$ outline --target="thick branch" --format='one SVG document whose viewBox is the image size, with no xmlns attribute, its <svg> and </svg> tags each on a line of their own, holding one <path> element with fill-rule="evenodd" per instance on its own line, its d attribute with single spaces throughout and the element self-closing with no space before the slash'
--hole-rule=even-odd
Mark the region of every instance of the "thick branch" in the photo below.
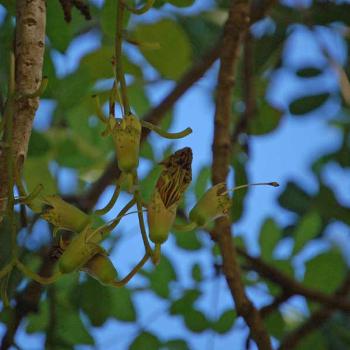
<svg viewBox="0 0 350 350">
<path fill-rule="evenodd" d="M 21 96 L 35 92 L 40 84 L 42 79 L 42 73 L 44 49 L 45 38 L 46 10 L 45 0 L 18 0 L 16 8 L 16 25 L 15 48 L 15 85 L 16 93 Z M 13 136 L 13 163 L 19 170 L 22 166 L 25 158 L 26 158 L 29 140 L 31 134 L 33 118 L 38 107 L 39 98 L 22 98 L 16 100 L 13 123 L 14 127 Z M 3 150 L 0 155 L 0 198 L 8 198 L 8 177 L 5 168 L 5 151 Z M 0 201 L 0 213 L 2 210 L 7 201 Z"/>
<path fill-rule="evenodd" d="M 214 136 L 213 149 L 212 180 L 214 184 L 225 181 L 228 173 L 231 153 L 231 143 L 229 127 L 232 114 L 232 94 L 234 83 L 235 73 L 234 69 L 236 64 L 238 53 L 242 39 L 247 31 L 249 23 L 249 8 L 248 1 L 234 1 L 229 12 L 229 16 L 225 26 L 220 59 L 220 68 L 219 72 L 216 103 Z M 223 271 L 237 309 L 237 313 L 243 317 L 250 329 L 250 332 L 259 349 L 271 349 L 271 343 L 259 313 L 245 294 L 235 248 L 231 235 L 230 222 L 228 218 L 222 218 L 217 221 L 211 237 L 218 243 L 223 259 Z"/>
<path fill-rule="evenodd" d="M 314 289 L 305 286 L 291 277 L 286 275 L 282 272 L 259 258 L 253 257 L 240 248 L 237 248 L 237 252 L 245 258 L 248 262 L 249 266 L 263 277 L 266 278 L 280 286 L 283 290 L 292 295 L 301 295 L 311 300 L 322 304 L 334 309 L 338 309 L 346 312 L 350 312 L 350 302 L 344 298 L 335 297 L 332 295 L 326 294 Z"/>
</svg>

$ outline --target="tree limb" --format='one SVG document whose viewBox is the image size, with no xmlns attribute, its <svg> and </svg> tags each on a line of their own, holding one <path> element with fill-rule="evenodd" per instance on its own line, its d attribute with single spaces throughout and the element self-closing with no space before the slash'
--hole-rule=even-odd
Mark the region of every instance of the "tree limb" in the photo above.
<svg viewBox="0 0 350 350">
<path fill-rule="evenodd" d="M 216 107 L 214 125 L 213 159 L 212 170 L 212 181 L 214 185 L 218 183 L 226 181 L 229 168 L 231 153 L 230 122 L 232 115 L 232 94 L 234 83 L 235 74 L 234 70 L 236 65 L 238 53 L 242 39 L 248 29 L 249 23 L 249 8 L 248 1 L 241 0 L 239 1 L 233 1 L 229 12 L 229 16 L 225 25 L 220 58 L 220 65 L 216 98 Z M 213 240 L 217 242 L 220 249 L 223 260 L 223 271 L 239 315 L 243 317 L 250 329 L 250 332 L 259 349 L 271 349 L 270 337 L 267 333 L 259 313 L 245 294 L 244 286 L 241 279 L 241 274 L 234 244 L 231 235 L 230 222 L 228 218 L 224 217 L 217 220 L 212 235 Z"/>
<path fill-rule="evenodd" d="M 322 304 L 334 309 L 338 309 L 350 313 L 350 302 L 345 298 L 339 298 L 339 296 L 330 295 L 305 286 L 293 278 L 287 275 L 259 258 L 251 256 L 241 248 L 237 247 L 238 254 L 244 257 L 248 262 L 249 266 L 263 277 L 266 278 L 280 286 L 283 290 L 292 295 L 301 295 L 311 300 Z"/>
<path fill-rule="evenodd" d="M 332 315 L 335 311 L 333 307 L 328 306 L 314 312 L 306 321 L 294 330 L 287 335 L 282 341 L 279 346 L 278 350 L 290 350 L 296 347 L 301 340 L 308 335 L 322 326 Z M 340 297 L 344 298 L 349 294 L 350 290 L 350 273 L 347 277 L 339 288 L 334 294 L 334 298 Z"/>
<path fill-rule="evenodd" d="M 30 1 L 22 0 L 18 0 L 16 8 L 16 24 L 15 47 L 15 88 L 16 94 L 23 96 L 35 92 L 42 81 L 43 58 L 45 45 L 46 7 L 45 0 L 34 0 Z M 13 121 L 14 128 L 13 133 L 13 164 L 20 171 L 27 154 L 28 145 L 35 113 L 38 107 L 39 97 L 29 98 L 24 97 L 16 100 Z M 5 158 L 6 151 L 2 150 L 0 154 L 0 198 L 8 198 L 8 183 L 9 179 L 5 170 Z M 7 201 L 0 201 L 0 212 L 4 212 L 3 211 Z"/>
</svg>

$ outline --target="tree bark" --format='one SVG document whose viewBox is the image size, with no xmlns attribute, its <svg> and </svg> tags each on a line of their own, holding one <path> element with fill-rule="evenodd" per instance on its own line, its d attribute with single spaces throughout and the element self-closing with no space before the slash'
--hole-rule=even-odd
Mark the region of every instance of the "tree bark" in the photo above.
<svg viewBox="0 0 350 350">
<path fill-rule="evenodd" d="M 45 43 L 46 9 L 45 0 L 18 0 L 16 6 L 16 30 L 14 47 L 15 61 L 15 89 L 16 95 L 21 96 L 35 92 L 39 86 L 42 80 L 42 73 Z M 39 97 L 34 98 L 21 98 L 17 99 L 14 107 L 13 124 L 13 164 L 20 172 L 27 154 L 28 146 L 31 133 L 34 116 L 39 104 Z M 6 199 L 8 196 L 8 178 L 6 168 L 6 159 L 5 155 L 6 149 L 5 147 L 1 150 L 0 157 L 0 198 Z M 7 201 L 3 199 L 0 203 L 0 214 L 4 211 Z"/>
</svg>

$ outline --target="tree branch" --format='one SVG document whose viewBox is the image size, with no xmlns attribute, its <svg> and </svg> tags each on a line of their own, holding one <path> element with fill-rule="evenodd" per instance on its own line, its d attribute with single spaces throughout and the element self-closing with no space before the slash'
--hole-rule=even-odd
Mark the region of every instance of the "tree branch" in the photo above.
<svg viewBox="0 0 350 350">
<path fill-rule="evenodd" d="M 314 289 L 305 286 L 291 277 L 286 275 L 282 272 L 274 267 L 263 261 L 262 259 L 251 256 L 241 248 L 237 247 L 238 254 L 244 257 L 248 262 L 250 267 L 263 277 L 266 278 L 279 285 L 283 290 L 292 295 L 301 295 L 311 300 L 322 304 L 334 309 L 335 308 L 346 312 L 350 312 L 350 302 L 345 298 L 340 298 L 333 295 L 326 294 Z"/>
<path fill-rule="evenodd" d="M 225 25 L 220 58 L 220 66 L 216 99 L 215 123 L 213 149 L 212 180 L 214 185 L 218 183 L 226 181 L 229 168 L 231 153 L 230 122 L 232 115 L 232 94 L 234 83 L 235 73 L 234 71 L 242 38 L 247 31 L 249 23 L 249 8 L 248 1 L 241 0 L 239 1 L 233 1 L 229 12 L 229 16 Z M 241 278 L 241 274 L 234 244 L 231 236 L 230 221 L 225 217 L 217 220 L 212 235 L 213 240 L 217 242 L 220 249 L 223 260 L 223 271 L 229 288 L 235 303 L 238 314 L 243 317 L 250 329 L 250 332 L 259 349 L 271 349 L 271 345 L 270 340 L 258 311 L 253 305 L 246 295 Z"/>
<path fill-rule="evenodd" d="M 46 9 L 45 0 L 34 0 L 30 1 L 22 0 L 18 0 L 16 8 L 16 25 L 15 48 L 15 84 L 16 94 L 23 96 L 35 92 L 42 81 L 42 72 L 45 41 Z M 16 99 L 13 123 L 14 127 L 13 134 L 13 164 L 20 171 L 27 154 L 28 145 L 35 113 L 38 107 L 39 98 L 24 98 Z M 0 154 L 0 198 L 8 198 L 8 183 L 9 179 L 5 170 L 5 158 L 6 151 L 2 150 Z M 3 211 L 7 201 L 0 201 L 0 212 Z"/>
<path fill-rule="evenodd" d="M 308 335 L 322 326 L 332 315 L 335 311 L 333 307 L 328 306 L 314 312 L 304 323 L 288 334 L 282 341 L 278 349 L 279 350 L 290 350 L 296 347 L 301 340 Z M 350 290 L 350 274 L 348 274 L 342 285 L 334 294 L 334 298 L 340 297 L 344 298 L 349 294 Z"/>
</svg>

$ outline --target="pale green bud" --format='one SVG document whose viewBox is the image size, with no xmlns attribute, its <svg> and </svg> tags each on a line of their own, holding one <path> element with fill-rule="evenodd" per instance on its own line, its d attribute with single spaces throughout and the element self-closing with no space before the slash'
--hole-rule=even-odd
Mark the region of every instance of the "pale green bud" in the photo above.
<svg viewBox="0 0 350 350">
<path fill-rule="evenodd" d="M 139 152 L 141 132 L 142 127 L 140 121 L 136 116 L 132 115 L 128 115 L 121 119 L 120 121 L 116 122 L 112 130 L 112 136 L 115 144 L 115 148 L 118 162 L 118 166 L 120 170 L 127 173 L 131 172 L 137 168 L 139 161 Z"/>
<path fill-rule="evenodd" d="M 60 196 L 56 195 L 51 195 L 43 198 L 45 206 L 41 214 L 41 217 L 55 226 L 63 229 L 75 232 L 80 232 L 88 225 L 90 221 L 90 217 L 85 213 L 76 207 L 70 204 L 63 200 Z"/>
<path fill-rule="evenodd" d="M 155 243 L 162 243 L 166 241 L 168 237 L 171 228 L 175 219 L 177 206 L 177 202 L 168 208 L 165 207 L 160 195 L 157 189 L 156 189 L 150 202 L 148 206 L 147 216 L 148 218 L 149 232 L 150 240 Z"/>
<path fill-rule="evenodd" d="M 214 220 L 227 214 L 229 209 L 231 205 L 231 201 L 227 193 L 225 183 L 219 183 L 208 190 L 200 199 L 194 207 L 190 212 L 189 216 L 191 221 L 196 223 L 200 227 L 205 226 L 209 222 Z"/>
<path fill-rule="evenodd" d="M 99 253 L 94 256 L 85 264 L 81 270 L 87 273 L 98 281 L 104 285 L 109 285 L 117 279 L 117 272 L 113 264 L 109 258 L 105 255 Z"/>
</svg>

